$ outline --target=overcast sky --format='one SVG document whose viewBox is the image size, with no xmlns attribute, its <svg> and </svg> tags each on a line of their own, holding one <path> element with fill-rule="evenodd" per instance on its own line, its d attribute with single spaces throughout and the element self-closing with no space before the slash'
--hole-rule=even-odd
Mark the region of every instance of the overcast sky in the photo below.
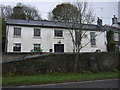
<svg viewBox="0 0 120 90">
<path fill-rule="evenodd" d="M 118 18 L 118 1 L 120 0 L 95 0 L 97 1 L 93 0 L 92 1 L 92 2 L 89 0 L 90 1 L 90 5 L 91 3 L 94 10 L 95 15 L 96 13 L 96 18 L 98 17 L 102 18 L 103 22 L 103 26 L 104 24 L 111 25 L 112 21 L 111 23 L 111 17 L 112 19 L 113 15 L 116 15 Z M 56 5 L 64 2 L 67 2 L 68 0 L 44 0 L 45 1 L 41 0 L 34 0 L 34 3 L 33 0 L 19 0 L 20 3 L 28 4 L 36 7 L 39 11 L 43 19 L 47 19 L 48 15 L 48 12 L 51 12 L 53 8 L 55 8 Z M 4 5 L 8 5 L 12 6 L 12 7 L 16 5 L 17 2 L 18 4 L 18 1 L 16 0 L 1 0 L 0 3 L 0 4 Z M 71 1 L 73 0 L 69 0 L 70 1 Z M 78 0 L 80 1 L 82 0 Z"/>
</svg>

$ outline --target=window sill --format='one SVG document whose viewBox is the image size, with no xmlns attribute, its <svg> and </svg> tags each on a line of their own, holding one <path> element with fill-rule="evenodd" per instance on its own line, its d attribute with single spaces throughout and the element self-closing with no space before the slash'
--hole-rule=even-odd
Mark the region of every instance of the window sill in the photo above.
<svg viewBox="0 0 120 90">
<path fill-rule="evenodd" d="M 96 47 L 94 48 L 98 47 L 95 45 L 91 45 L 91 47 Z"/>
<path fill-rule="evenodd" d="M 39 36 L 34 36 L 33 39 L 41 39 L 41 37 Z"/>
<path fill-rule="evenodd" d="M 22 51 L 13 51 L 13 53 L 20 53 Z"/>
<path fill-rule="evenodd" d="M 64 39 L 64 37 L 54 37 L 54 39 Z"/>
<path fill-rule="evenodd" d="M 13 36 L 13 38 L 23 38 L 20 36 Z"/>
</svg>

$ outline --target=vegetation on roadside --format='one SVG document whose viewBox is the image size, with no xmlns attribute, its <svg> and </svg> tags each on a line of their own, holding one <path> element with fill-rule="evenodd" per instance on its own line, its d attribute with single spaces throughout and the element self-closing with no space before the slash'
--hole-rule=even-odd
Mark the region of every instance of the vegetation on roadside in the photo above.
<svg viewBox="0 0 120 90">
<path fill-rule="evenodd" d="M 2 44 L 1 43 L 0 45 L 2 45 L 2 51 L 3 53 L 5 50 L 5 45 L 6 33 L 6 22 L 4 18 L 0 17 L 1 21 L 2 28 L 0 28 L 2 33 Z"/>
<path fill-rule="evenodd" d="M 73 62 L 74 64 L 73 55 L 74 54 L 52 54 L 50 55 L 42 56 L 34 58 L 28 59 L 24 59 L 23 57 L 23 60 L 11 62 L 5 63 L 2 64 L 2 75 L 5 76 L 11 76 L 28 75 L 33 75 L 46 74 L 53 75 L 57 73 L 67 73 L 72 72 L 74 71 L 74 67 Z M 77 70 L 76 72 L 80 73 L 86 71 L 86 72 L 90 71 L 93 72 L 110 71 L 116 69 L 120 70 L 119 69 L 118 60 L 120 55 L 119 55 L 120 53 L 83 53 L 79 55 L 80 57 L 78 64 Z"/>
<path fill-rule="evenodd" d="M 53 54 L 45 56 L 34 58 L 12 62 L 4 63 L 2 65 L 2 73 L 3 79 L 2 77 L 3 85 L 4 86 L 23 85 L 42 84 L 49 83 L 68 82 L 76 81 L 91 80 L 102 79 L 113 78 L 117 78 L 118 76 L 118 71 L 120 70 L 118 66 L 119 66 L 118 60 L 120 55 L 119 55 L 120 53 L 82 53 L 84 54 L 80 54 L 81 60 L 80 58 L 78 65 L 79 63 L 78 71 L 76 72 L 74 72 L 73 59 L 73 54 Z"/>
<path fill-rule="evenodd" d="M 118 78 L 118 72 L 116 71 L 112 72 L 114 71 L 110 71 L 106 72 L 100 72 L 94 73 L 90 72 L 78 73 L 72 73 L 64 74 L 48 75 L 35 75 L 31 76 L 33 75 L 28 76 L 26 75 L 27 76 L 22 76 L 8 77 L 4 77 L 2 78 L 3 82 L 3 86 L 18 85 L 27 85 L 38 84 L 53 83 L 64 82 L 77 81 L 92 80 L 104 79 L 113 78 Z"/>
</svg>

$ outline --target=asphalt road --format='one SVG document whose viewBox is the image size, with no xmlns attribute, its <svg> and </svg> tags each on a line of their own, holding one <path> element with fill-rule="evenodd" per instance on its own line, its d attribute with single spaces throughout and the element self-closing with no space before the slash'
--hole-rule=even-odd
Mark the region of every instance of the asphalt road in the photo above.
<svg viewBox="0 0 120 90">
<path fill-rule="evenodd" d="M 35 85 L 22 86 L 18 86 L 16 87 L 23 88 L 118 88 L 118 79 L 108 79 L 104 80 L 98 80 L 90 81 L 76 82 L 62 83 L 53 84 L 49 84 Z M 12 86 L 11 88 L 13 88 Z"/>
</svg>

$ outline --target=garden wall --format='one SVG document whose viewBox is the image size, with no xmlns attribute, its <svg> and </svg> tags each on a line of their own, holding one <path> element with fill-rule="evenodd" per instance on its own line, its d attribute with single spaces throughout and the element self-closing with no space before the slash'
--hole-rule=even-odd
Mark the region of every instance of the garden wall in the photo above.
<svg viewBox="0 0 120 90">
<path fill-rule="evenodd" d="M 36 54 L 40 54 L 38 53 L 11 53 L 3 52 L 2 55 L 2 60 L 5 61 L 12 60 L 20 58 L 24 58 L 26 56 L 35 55 Z"/>
<path fill-rule="evenodd" d="M 7 76 L 22 75 L 26 75 L 43 74 L 47 74 L 64 73 L 73 72 L 74 70 L 74 59 L 73 54 L 69 54 L 65 53 L 67 54 L 55 54 L 44 56 L 39 57 L 35 58 L 18 61 L 5 63 L 2 64 L 3 76 Z M 92 72 L 106 71 L 111 70 L 117 70 L 119 68 L 118 61 L 120 57 L 120 53 L 101 53 L 97 52 L 99 53 L 81 53 L 79 56 L 79 60 L 78 64 L 77 71 L 82 73 L 83 72 L 89 71 Z"/>
</svg>

